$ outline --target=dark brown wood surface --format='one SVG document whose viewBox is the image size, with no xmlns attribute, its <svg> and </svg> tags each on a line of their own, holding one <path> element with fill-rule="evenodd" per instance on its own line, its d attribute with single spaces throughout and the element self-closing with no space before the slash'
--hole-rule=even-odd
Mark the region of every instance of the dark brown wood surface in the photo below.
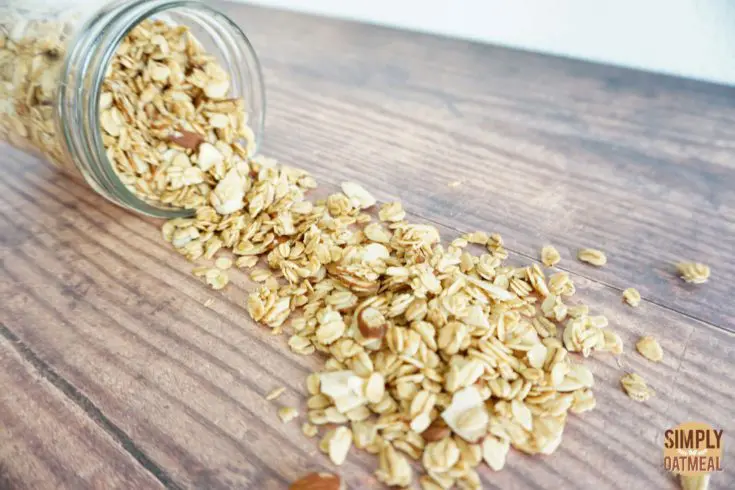
<svg viewBox="0 0 735 490">
<path fill-rule="evenodd" d="M 542 244 L 555 243 L 565 256 L 560 267 L 573 273 L 580 299 L 608 317 L 625 342 L 626 354 L 618 360 L 605 354 L 588 360 L 596 376 L 597 410 L 571 418 L 560 449 L 551 457 L 531 458 L 513 452 L 503 472 L 480 471 L 486 488 L 510 489 L 605 488 L 674 489 L 677 482 L 662 469 L 663 430 L 686 420 L 702 420 L 725 430 L 726 472 L 713 476 L 712 489 L 735 488 L 735 464 L 732 451 L 735 350 L 735 307 L 731 298 L 735 239 L 735 90 L 722 87 L 434 37 L 243 6 L 230 6 L 228 11 L 246 29 L 262 59 L 269 100 L 265 153 L 312 171 L 328 193 L 346 178 L 362 182 L 382 200 L 401 199 L 413 220 L 436 223 L 445 238 L 476 229 L 502 232 L 517 264 L 535 259 Z M 0 464 L 13 488 L 113 488 L 282 489 L 301 474 L 312 470 L 340 471 L 353 489 L 373 488 L 376 458 L 353 449 L 346 464 L 336 469 L 294 423 L 280 424 L 276 407 L 289 404 L 305 412 L 303 378 L 322 361 L 290 353 L 285 340 L 251 323 L 244 308 L 251 282 L 241 273 L 224 292 L 213 292 L 189 273 L 192 266 L 161 241 L 158 222 L 128 214 L 39 161 L 3 146 L 0 180 L 0 387 Z M 710 283 L 692 288 L 678 279 L 671 263 L 680 258 L 709 263 L 714 271 Z M 631 369 L 647 378 L 658 395 L 645 404 L 634 403 L 619 389 L 619 377 Z M 667 355 L 656 365 L 635 354 L 633 344 L 642 333 L 657 336 Z M 611 262 L 597 270 L 572 260 L 578 246 L 604 248 Z M 645 298 L 639 310 L 621 304 L 621 289 L 637 286 Z M 263 397 L 279 385 L 287 390 L 275 404 Z"/>
<path fill-rule="evenodd" d="M 135 447 L 130 441 L 122 441 L 101 414 L 95 414 L 87 400 L 80 404 L 81 397 L 70 385 L 60 378 L 9 332 L 0 326 L 0 446 L 0 489 L 82 488 L 129 489 L 161 489 L 165 487 L 134 457 Z"/>
</svg>

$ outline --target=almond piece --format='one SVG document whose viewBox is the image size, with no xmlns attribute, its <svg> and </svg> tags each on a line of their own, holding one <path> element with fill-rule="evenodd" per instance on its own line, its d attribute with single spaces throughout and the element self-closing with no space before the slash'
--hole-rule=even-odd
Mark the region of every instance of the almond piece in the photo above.
<svg viewBox="0 0 735 490">
<path fill-rule="evenodd" d="M 384 335 L 387 328 L 387 323 L 384 317 L 380 311 L 372 307 L 368 307 L 360 311 L 357 319 L 360 332 L 364 338 L 369 339 L 382 338 Z"/>
<path fill-rule="evenodd" d="M 435 442 L 440 440 L 450 435 L 451 434 L 451 430 L 442 419 L 436 419 L 426 430 L 421 433 L 423 439 L 428 442 Z"/>
<path fill-rule="evenodd" d="M 315 473 L 317 472 L 308 474 L 291 484 L 288 490 L 341 490 L 344 488 L 340 476 L 327 473 Z"/>
<path fill-rule="evenodd" d="M 202 136 L 197 133 L 183 130 L 173 132 L 169 137 L 169 140 L 174 143 L 178 145 L 187 149 L 195 149 L 205 140 Z"/>
</svg>

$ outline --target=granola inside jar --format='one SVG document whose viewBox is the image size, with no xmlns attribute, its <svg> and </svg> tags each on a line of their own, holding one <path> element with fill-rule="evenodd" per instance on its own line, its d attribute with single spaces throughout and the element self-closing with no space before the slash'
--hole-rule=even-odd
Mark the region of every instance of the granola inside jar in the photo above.
<svg viewBox="0 0 735 490">
<path fill-rule="evenodd" d="M 232 169 L 246 167 L 248 159 L 256 152 L 262 132 L 265 107 L 261 70 L 254 51 L 244 33 L 226 15 L 199 1 L 151 0 L 121 0 L 99 8 L 97 2 L 69 1 L 11 0 L 0 5 L 0 140 L 44 159 L 70 173 L 80 176 L 101 195 L 121 206 L 152 216 L 171 217 L 188 215 L 201 204 L 218 200 L 214 191 Z"/>
</svg>

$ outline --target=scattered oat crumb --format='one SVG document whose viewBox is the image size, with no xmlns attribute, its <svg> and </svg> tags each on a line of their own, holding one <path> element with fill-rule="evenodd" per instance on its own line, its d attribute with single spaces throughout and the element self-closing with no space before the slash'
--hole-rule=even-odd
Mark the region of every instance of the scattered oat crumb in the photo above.
<svg viewBox="0 0 735 490">
<path fill-rule="evenodd" d="M 273 390 L 266 395 L 265 399 L 269 401 L 275 400 L 276 399 L 284 393 L 286 389 L 285 387 L 280 387 Z"/>
<path fill-rule="evenodd" d="M 283 407 L 278 410 L 278 415 L 283 423 L 287 423 L 296 418 L 299 414 L 295 408 L 291 407 Z"/>
<path fill-rule="evenodd" d="M 710 275 L 710 270 L 709 266 L 699 263 L 686 262 L 682 263 L 678 263 L 677 267 L 682 279 L 689 283 L 696 284 L 701 284 L 706 282 Z"/>
<path fill-rule="evenodd" d="M 243 256 L 237 258 L 235 262 L 236 267 L 241 268 L 252 268 L 257 264 L 258 260 L 258 256 Z"/>
<path fill-rule="evenodd" d="M 638 307 L 641 301 L 641 296 L 637 289 L 633 288 L 628 288 L 624 290 L 623 295 L 624 301 L 632 307 Z"/>
<path fill-rule="evenodd" d="M 641 355 L 654 362 L 660 362 L 663 358 L 663 351 L 660 345 L 653 336 L 645 336 L 640 338 L 636 344 L 636 348 Z"/>
<path fill-rule="evenodd" d="M 209 307 L 214 303 L 214 299 L 213 298 L 209 298 L 204 302 L 203 306 L 208 308 Z"/>
<path fill-rule="evenodd" d="M 553 245 L 547 245 L 542 248 L 541 253 L 541 259 L 543 264 L 548 267 L 552 267 L 559 263 L 561 259 L 561 257 L 558 251 Z"/>
<path fill-rule="evenodd" d="M 230 258 L 226 257 L 219 257 L 215 262 L 215 267 L 221 270 L 226 270 L 232 267 L 233 263 L 233 262 Z"/>
<path fill-rule="evenodd" d="M 599 267 L 605 265 L 607 261 L 606 255 L 601 251 L 596 249 L 588 248 L 584 248 L 579 250 L 577 256 L 580 261 L 588 263 Z"/>
<path fill-rule="evenodd" d="M 205 275 L 206 281 L 212 288 L 212 289 L 219 290 L 223 288 L 227 285 L 229 281 L 229 277 L 225 271 L 216 268 L 207 270 Z"/>
<path fill-rule="evenodd" d="M 311 438 L 312 437 L 316 436 L 318 432 L 318 428 L 310 423 L 307 422 L 302 425 L 302 433 L 306 436 Z"/>
<path fill-rule="evenodd" d="M 633 373 L 628 373 L 621 378 L 621 385 L 629 397 L 634 400 L 641 402 L 647 401 L 650 397 L 655 395 L 655 392 L 650 388 L 648 386 L 645 380 L 640 375 Z"/>
</svg>

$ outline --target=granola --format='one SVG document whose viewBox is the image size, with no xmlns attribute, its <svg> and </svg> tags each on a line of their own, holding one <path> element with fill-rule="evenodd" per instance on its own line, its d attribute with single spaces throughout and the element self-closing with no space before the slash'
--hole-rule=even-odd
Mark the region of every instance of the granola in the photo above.
<svg viewBox="0 0 735 490">
<path fill-rule="evenodd" d="M 288 332 L 288 348 L 302 356 L 322 352 L 327 358 L 323 371 L 307 376 L 307 420 L 301 429 L 309 438 L 318 434 L 318 426 L 327 426 L 319 448 L 337 465 L 343 464 L 353 444 L 379 457 L 377 479 L 391 486 L 409 486 L 413 478 L 412 460 L 420 461 L 428 474 L 420 478 L 421 488 L 481 488 L 476 468 L 483 462 L 496 471 L 503 469 L 510 447 L 528 454 L 552 454 L 560 443 L 569 414 L 580 414 L 595 408 L 594 377 L 586 365 L 572 362 L 568 352 L 579 352 L 586 357 L 598 351 L 622 354 L 623 344 L 604 316 L 591 315 L 588 306 L 566 304 L 577 289 L 568 273 L 561 271 L 548 276 L 537 264 L 518 268 L 503 264 L 508 255 L 501 235 L 476 231 L 443 245 L 436 227 L 410 222 L 400 202 L 386 202 L 376 209 L 376 199 L 358 183 L 344 182 L 340 191 L 314 202 L 305 196 L 317 183 L 308 173 L 255 154 L 243 99 L 229 98 L 230 82 L 226 71 L 207 53 L 186 28 L 147 19 L 126 36 L 113 59 L 100 96 L 102 140 L 117 174 L 133 193 L 153 203 L 197 210 L 192 217 L 167 221 L 161 236 L 189 261 L 209 261 L 193 271 L 215 290 L 226 287 L 232 267 L 247 269 L 258 286 L 247 298 L 249 316 L 275 333 Z M 21 58 L 20 76 L 3 67 L 0 78 L 19 77 L 15 95 L 29 98 L 28 110 L 3 119 L 0 131 L 30 140 L 52 159 L 63 158 L 52 141 L 48 103 L 54 96 L 46 75 L 23 73 L 30 59 Z M 2 37 L 0 57 L 17 56 L 26 49 L 40 51 L 46 72 L 57 70 L 54 55 L 63 39 L 53 38 L 47 46 Z M 632 372 L 620 380 L 629 397 L 642 402 L 654 394 L 642 378 Z M 679 264 L 683 279 L 698 284 L 709 278 L 709 268 L 701 264 Z M 636 344 L 640 353 L 658 362 L 664 355 L 655 339 L 645 338 Z M 607 262 L 605 254 L 595 249 L 581 249 L 577 258 L 600 267 Z M 541 250 L 541 262 L 549 267 L 559 264 L 560 253 L 549 244 Z M 277 414 L 285 424 L 299 416 L 295 407 L 281 407 Z M 623 294 L 630 306 L 638 305 L 641 296 L 632 287 Z M 272 401 L 284 392 L 280 387 L 265 397 Z M 480 255 L 471 252 L 470 243 L 485 247 Z M 302 486 L 324 478 L 311 475 Z"/>
<path fill-rule="evenodd" d="M 645 336 L 640 338 L 636 344 L 636 348 L 641 355 L 654 362 L 661 362 L 663 359 L 663 350 L 657 340 L 651 336 Z"/>
<path fill-rule="evenodd" d="M 19 9 L 6 3 L 0 6 L 0 141 L 5 141 L 16 147 L 42 156 L 55 165 L 76 172 L 74 164 L 67 158 L 62 136 L 57 134 L 57 126 L 55 120 L 55 105 L 69 42 L 76 26 L 80 20 L 78 13 L 67 5 L 56 6 L 51 3 L 42 6 L 43 12 L 33 13 L 34 6 Z"/>
<path fill-rule="evenodd" d="M 220 214 L 230 214 L 242 208 L 250 182 L 248 158 L 253 149 L 254 139 L 247 122 L 244 100 L 240 98 L 227 98 L 230 88 L 229 75 L 212 55 L 208 54 L 186 27 L 148 19 L 140 23 L 124 38 L 111 61 L 100 95 L 100 121 L 103 131 L 102 138 L 108 157 L 120 179 L 131 192 L 152 203 L 182 208 L 200 208 L 209 204 Z"/>
<path fill-rule="evenodd" d="M 278 410 L 278 415 L 283 423 L 287 423 L 294 419 L 299 415 L 297 410 L 292 407 L 283 407 Z"/>
<path fill-rule="evenodd" d="M 633 288 L 628 288 L 624 290 L 623 295 L 624 301 L 632 307 L 638 307 L 641 301 L 641 296 L 637 289 Z"/>
<path fill-rule="evenodd" d="M 435 227 L 408 222 L 402 207 L 396 203 L 380 205 L 381 224 L 360 217 L 363 207 L 375 204 L 365 189 L 351 184 L 322 200 L 308 201 L 304 194 L 315 185 L 307 173 L 258 157 L 248 160 L 250 180 L 242 208 L 224 215 L 211 206 L 201 206 L 193 219 L 171 220 L 162 235 L 187 254 L 212 247 L 243 257 L 265 257 L 265 266 L 252 269 L 251 278 L 261 284 L 248 298 L 248 310 L 253 319 L 269 327 L 289 331 L 288 347 L 300 354 L 325 353 L 328 359 L 324 371 L 308 376 L 307 435 L 315 435 L 319 425 L 337 424 L 325 434 L 320 447 L 337 464 L 342 464 L 352 444 L 379 456 L 378 478 L 388 485 L 408 485 L 413 477 L 409 459 L 422 461 L 427 471 L 422 486 L 478 488 L 475 468 L 484 461 L 494 469 L 501 469 L 510 447 L 531 454 L 551 454 L 560 443 L 568 414 L 594 410 L 593 375 L 584 365 L 571 363 L 568 351 L 591 355 L 594 351 L 623 352 L 622 339 L 609 328 L 605 316 L 592 315 L 586 305 L 567 306 L 566 301 L 576 290 L 566 271 L 547 276 L 539 266 L 512 267 L 502 264 L 507 255 L 500 235 L 476 232 L 457 239 L 445 248 Z M 486 246 L 487 252 L 477 257 L 465 250 L 470 242 Z M 205 261 L 204 253 L 192 255 Z"/>
<path fill-rule="evenodd" d="M 689 262 L 677 263 L 677 268 L 681 276 L 686 282 L 694 284 L 700 284 L 704 283 L 709 279 L 710 273 L 710 267 L 704 264 Z"/>
<path fill-rule="evenodd" d="M 648 400 L 652 396 L 656 394 L 647 384 L 644 378 L 635 373 L 629 373 L 621 378 L 621 385 L 631 399 L 641 402 Z"/>
<path fill-rule="evenodd" d="M 577 256 L 580 261 L 585 262 L 598 267 L 605 265 L 607 262 L 607 258 L 605 254 L 601 251 L 596 249 L 588 248 L 584 248 L 579 250 Z"/>
<path fill-rule="evenodd" d="M 423 488 L 480 488 L 477 466 L 484 463 L 500 471 L 511 448 L 530 454 L 551 454 L 559 446 L 569 414 L 581 414 L 595 408 L 594 377 L 586 365 L 573 362 L 568 352 L 622 354 L 624 345 L 604 316 L 592 314 L 585 304 L 568 305 L 577 288 L 568 273 L 561 271 L 548 276 L 540 266 L 513 267 L 503 263 L 508 254 L 501 235 L 473 232 L 444 245 L 435 226 L 411 222 L 399 202 L 378 205 L 368 191 L 355 183 L 345 183 L 339 191 L 313 202 L 305 196 L 317 183 L 305 172 L 259 156 L 248 158 L 235 169 L 244 198 L 232 211 L 204 203 L 192 218 L 170 220 L 161 233 L 182 254 L 194 261 L 212 260 L 215 254 L 235 254 L 237 267 L 251 267 L 250 276 L 259 285 L 247 298 L 249 316 L 276 333 L 287 332 L 289 349 L 304 356 L 320 352 L 328 358 L 323 369 L 306 377 L 308 421 L 301 429 L 308 436 L 315 436 L 319 426 L 327 426 L 319 448 L 336 464 L 343 464 L 352 445 L 378 456 L 377 478 L 386 485 L 409 486 L 414 476 L 410 461 L 421 461 L 427 474 L 419 480 Z M 623 381 L 632 398 L 642 399 L 652 394 L 647 387 Z M 224 268 L 202 267 L 200 274 L 219 277 Z M 478 256 L 470 252 L 470 243 L 486 247 Z M 376 223 L 366 211 L 367 207 L 381 219 Z"/>
<path fill-rule="evenodd" d="M 542 248 L 541 253 L 541 260 L 544 265 L 548 267 L 553 267 L 561 261 L 561 257 L 558 251 L 553 245 L 547 245 Z"/>
</svg>

